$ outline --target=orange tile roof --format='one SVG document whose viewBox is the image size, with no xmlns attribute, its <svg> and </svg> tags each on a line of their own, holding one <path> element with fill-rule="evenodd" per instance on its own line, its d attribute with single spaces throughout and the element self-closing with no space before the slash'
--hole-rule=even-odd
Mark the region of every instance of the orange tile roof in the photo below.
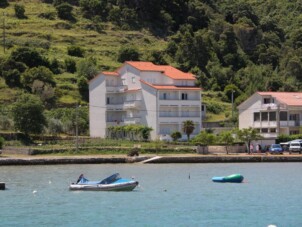
<svg viewBox="0 0 302 227">
<path fill-rule="evenodd" d="M 115 72 L 104 71 L 104 72 L 101 73 L 105 75 L 119 76 L 119 73 Z"/>
<path fill-rule="evenodd" d="M 197 87 L 187 86 L 183 86 L 167 85 L 154 85 L 147 82 L 143 80 L 139 80 L 143 83 L 158 90 L 197 90 L 201 91 L 201 88 Z"/>
<path fill-rule="evenodd" d="M 196 80 L 195 76 L 193 74 L 189 73 L 185 73 L 171 66 L 167 65 L 156 65 L 151 62 L 143 62 L 129 61 L 124 62 L 136 68 L 141 71 L 156 71 L 161 72 L 165 75 L 173 79 L 180 80 Z"/>
<path fill-rule="evenodd" d="M 259 95 L 264 96 L 268 95 L 273 97 L 277 99 L 280 102 L 290 106 L 302 106 L 302 92 L 257 92 Z"/>
</svg>

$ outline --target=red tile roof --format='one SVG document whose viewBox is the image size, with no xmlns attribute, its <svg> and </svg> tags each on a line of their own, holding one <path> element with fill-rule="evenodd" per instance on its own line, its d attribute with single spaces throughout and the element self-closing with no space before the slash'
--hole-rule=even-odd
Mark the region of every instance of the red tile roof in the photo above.
<svg viewBox="0 0 302 227">
<path fill-rule="evenodd" d="M 115 72 L 104 71 L 104 72 L 101 73 L 105 75 L 119 76 L 119 73 Z"/>
<path fill-rule="evenodd" d="M 170 85 L 154 85 L 147 82 L 143 80 L 139 80 L 143 83 L 158 90 L 197 90 L 201 91 L 201 88 L 197 87 L 180 86 Z"/>
<path fill-rule="evenodd" d="M 260 95 L 263 96 L 271 96 L 275 98 L 280 102 L 290 106 L 302 106 L 302 92 L 256 92 Z"/>
<path fill-rule="evenodd" d="M 185 73 L 171 66 L 167 65 L 156 65 L 151 62 L 143 62 L 129 61 L 124 62 L 136 68 L 141 71 L 154 71 L 161 72 L 165 75 L 173 79 L 180 80 L 196 80 L 195 76 L 193 74 L 189 73 Z"/>
</svg>

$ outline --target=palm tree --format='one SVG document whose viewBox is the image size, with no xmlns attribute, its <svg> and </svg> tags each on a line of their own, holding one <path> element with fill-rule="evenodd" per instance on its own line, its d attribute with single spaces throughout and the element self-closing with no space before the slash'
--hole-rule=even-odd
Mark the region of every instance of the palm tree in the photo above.
<svg viewBox="0 0 302 227">
<path fill-rule="evenodd" d="M 188 141 L 190 140 L 190 136 L 194 130 L 195 129 L 194 122 L 190 120 L 186 120 L 188 121 L 184 121 L 183 124 L 183 129 L 182 127 L 183 132 L 187 135 Z"/>
</svg>

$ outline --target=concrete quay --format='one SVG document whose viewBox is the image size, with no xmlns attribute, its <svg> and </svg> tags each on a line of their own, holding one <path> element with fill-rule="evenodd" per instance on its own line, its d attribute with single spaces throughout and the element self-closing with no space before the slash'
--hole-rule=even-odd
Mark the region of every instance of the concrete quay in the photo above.
<svg viewBox="0 0 302 227">
<path fill-rule="evenodd" d="M 251 155 L 245 154 L 232 154 L 228 155 L 224 154 L 210 155 L 188 154 L 182 155 L 153 155 L 134 157 L 128 157 L 124 155 L 97 155 L 93 156 L 89 155 L 75 156 L 20 156 L 17 155 L 13 156 L 0 156 L 0 166 L 9 165 L 45 165 L 68 164 L 106 164 L 129 163 L 153 164 L 176 163 L 244 163 L 267 162 L 302 162 L 302 155 L 291 154 L 277 155 L 255 154 Z"/>
</svg>

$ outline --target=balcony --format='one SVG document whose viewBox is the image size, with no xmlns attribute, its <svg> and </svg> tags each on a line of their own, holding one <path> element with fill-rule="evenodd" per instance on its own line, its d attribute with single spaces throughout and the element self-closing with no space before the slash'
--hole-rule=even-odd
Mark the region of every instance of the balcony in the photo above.
<svg viewBox="0 0 302 227">
<path fill-rule="evenodd" d="M 140 108 L 141 104 L 141 100 L 133 100 L 131 101 L 125 101 L 123 105 L 123 108 L 126 109 L 135 109 Z"/>
<path fill-rule="evenodd" d="M 140 117 L 127 117 L 124 119 L 124 123 L 127 124 L 140 124 L 141 122 L 141 121 Z"/>
<path fill-rule="evenodd" d="M 271 127 L 277 127 L 277 121 L 265 121 L 259 122 L 261 121 L 256 121 L 253 123 L 253 127 L 258 128 L 262 128 L 266 127 L 264 128 Z M 301 122 L 297 121 L 280 121 L 280 127 L 295 127 L 300 126 L 302 125 Z"/>
<path fill-rule="evenodd" d="M 109 93 L 121 93 L 125 92 L 128 88 L 128 86 L 126 85 L 121 85 L 119 86 L 106 86 L 106 92 Z"/>
</svg>

